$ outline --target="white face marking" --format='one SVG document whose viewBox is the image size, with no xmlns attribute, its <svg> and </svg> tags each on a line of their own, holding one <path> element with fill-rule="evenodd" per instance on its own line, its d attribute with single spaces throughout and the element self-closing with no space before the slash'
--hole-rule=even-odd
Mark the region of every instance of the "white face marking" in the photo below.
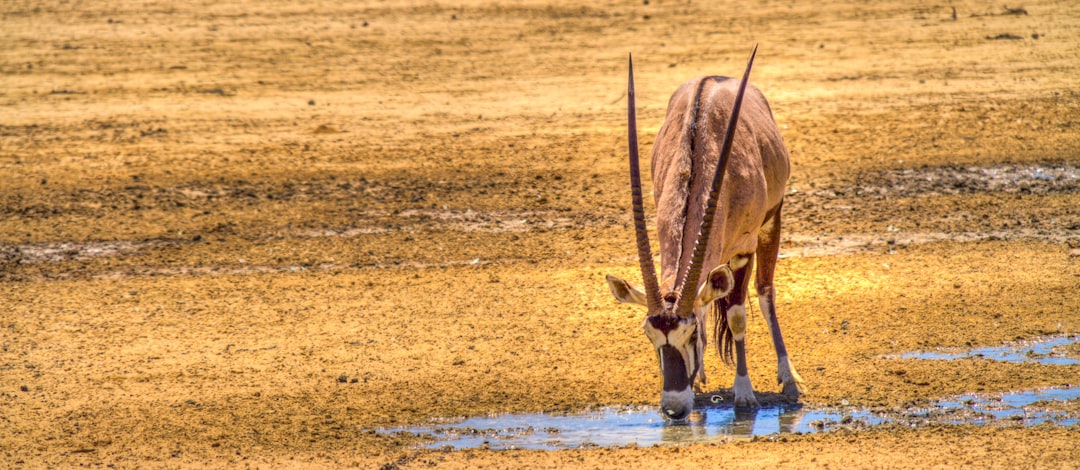
<svg viewBox="0 0 1080 470">
<path fill-rule="evenodd" d="M 693 338 L 696 331 L 696 325 L 694 320 L 680 322 L 674 329 L 669 331 L 666 335 L 661 331 L 653 327 L 647 318 L 643 323 L 643 327 L 646 335 L 656 349 L 666 344 L 670 344 L 678 349 L 682 349 Z"/>
<path fill-rule="evenodd" d="M 652 326 L 647 317 L 643 323 L 643 328 L 646 335 L 655 348 L 668 344 L 666 336 L 659 330 Z"/>
<path fill-rule="evenodd" d="M 677 348 L 690 342 L 696 332 L 696 325 L 694 321 L 690 321 L 688 322 L 680 323 L 680 325 L 673 330 L 668 332 L 667 337 L 668 342 L 666 343 L 677 347 Z"/>
<path fill-rule="evenodd" d="M 663 352 L 660 348 L 665 345 L 673 346 L 679 353 L 686 366 L 686 374 L 694 374 L 696 370 L 703 369 L 698 362 L 703 352 L 703 342 L 696 341 L 698 333 L 696 316 L 681 322 L 673 329 L 669 331 L 666 335 L 658 329 L 654 328 L 647 318 L 642 324 L 646 335 L 657 351 L 661 366 L 664 362 Z M 692 383 L 694 377 L 690 377 Z"/>
</svg>

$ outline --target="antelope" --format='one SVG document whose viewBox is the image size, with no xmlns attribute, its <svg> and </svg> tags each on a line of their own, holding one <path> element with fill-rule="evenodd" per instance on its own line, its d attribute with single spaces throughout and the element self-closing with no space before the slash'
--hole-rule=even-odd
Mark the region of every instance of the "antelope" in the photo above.
<svg viewBox="0 0 1080 470">
<path fill-rule="evenodd" d="M 632 55 L 628 67 L 628 133 L 632 207 L 643 289 L 610 274 L 605 278 L 616 300 L 648 307 L 643 329 L 658 355 L 663 381 L 660 410 L 670 420 L 684 420 L 694 408 L 694 390 L 706 383 L 703 357 L 706 344 L 706 319 L 711 313 L 715 320 L 714 334 L 722 361 L 731 367 L 733 347 L 735 355 L 734 406 L 743 408 L 759 406 L 747 373 L 745 338 L 747 319 L 745 305 L 752 266 L 756 266 L 756 287 L 759 305 L 769 330 L 778 361 L 778 381 L 786 398 L 797 399 L 802 391 L 802 379 L 790 362 L 777 318 L 773 283 L 780 243 L 782 202 L 790 170 L 789 154 L 764 95 L 748 81 L 757 48 L 755 44 L 741 81 L 715 76 L 700 77 L 682 84 L 670 98 L 665 119 L 652 147 L 652 173 L 661 261 L 660 279 L 656 275 L 643 208 L 639 165 Z"/>
</svg>

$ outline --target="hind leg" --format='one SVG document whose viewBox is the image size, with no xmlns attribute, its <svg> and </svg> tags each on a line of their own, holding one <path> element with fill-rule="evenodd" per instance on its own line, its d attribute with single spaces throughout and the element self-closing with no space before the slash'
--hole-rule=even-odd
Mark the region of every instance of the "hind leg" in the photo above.
<svg viewBox="0 0 1080 470">
<path fill-rule="evenodd" d="M 782 201 L 766 221 L 759 235 L 759 241 L 757 255 L 756 286 L 760 309 L 768 326 L 778 360 L 778 383 L 782 385 L 784 395 L 794 399 L 799 397 L 803 389 L 803 381 L 791 363 L 786 348 L 778 321 L 775 305 L 775 294 L 773 281 L 780 243 L 781 211 Z"/>
</svg>

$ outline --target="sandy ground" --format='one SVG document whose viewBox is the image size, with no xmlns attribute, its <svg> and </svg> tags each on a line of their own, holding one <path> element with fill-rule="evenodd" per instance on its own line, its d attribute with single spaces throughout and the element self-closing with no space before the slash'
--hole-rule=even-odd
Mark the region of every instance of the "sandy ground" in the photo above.
<svg viewBox="0 0 1080 470">
<path fill-rule="evenodd" d="M 753 80 L 767 95 L 794 158 L 785 209 L 785 244 L 777 280 L 779 312 L 793 362 L 809 385 L 803 403 L 901 409 L 963 392 L 999 392 L 1076 384 L 1080 366 L 885 359 L 887 355 L 939 347 L 983 346 L 1080 331 L 1080 3 L 1033 0 L 1012 13 L 995 2 L 741 2 L 731 5 L 650 0 L 568 7 L 556 2 L 189 2 L 5 2 L 0 8 L 0 424 L 0 466 L 20 468 L 92 466 L 145 467 L 630 467 L 636 465 L 775 467 L 1076 467 L 1080 462 L 1078 426 L 892 427 L 691 446 L 535 452 L 417 450 L 417 439 L 372 430 L 445 418 L 657 402 L 660 383 L 654 356 L 640 330 L 642 311 L 615 303 L 602 280 L 606 272 L 637 279 L 625 173 L 625 58 L 635 53 L 640 128 L 646 156 L 674 87 L 695 75 L 739 73 L 752 43 L 761 44 Z M 776 372 L 765 326 L 753 312 L 748 335 L 751 379 L 762 397 L 773 393 Z M 726 390 L 733 375 L 711 351 L 706 360 L 711 388 Z"/>
</svg>

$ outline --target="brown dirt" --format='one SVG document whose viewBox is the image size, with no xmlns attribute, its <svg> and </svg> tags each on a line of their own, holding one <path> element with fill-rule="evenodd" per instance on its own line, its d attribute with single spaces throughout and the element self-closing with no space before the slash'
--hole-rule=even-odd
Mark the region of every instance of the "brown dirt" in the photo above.
<svg viewBox="0 0 1080 470">
<path fill-rule="evenodd" d="M 545 452 L 419 451 L 410 436 L 377 434 L 372 429 L 462 416 L 656 402 L 659 385 L 654 356 L 640 332 L 641 311 L 615 304 L 602 280 L 606 272 L 636 278 L 625 174 L 624 57 L 635 54 L 643 147 L 647 150 L 676 84 L 699 74 L 737 74 L 753 42 L 762 44 L 753 79 L 769 98 L 794 157 L 784 253 L 777 281 L 782 322 L 794 363 L 809 385 L 806 404 L 896 408 L 967 392 L 998 392 L 1075 383 L 1080 366 L 1042 366 L 970 360 L 946 362 L 884 359 L 886 355 L 937 347 L 979 346 L 1080 331 L 1080 208 L 1076 176 L 1080 160 L 1080 6 L 1072 1 L 1026 2 L 1026 15 L 1009 14 L 997 3 L 756 2 L 723 8 L 707 2 L 592 3 L 571 7 L 545 0 L 515 4 L 410 2 L 210 2 L 189 4 L 6 2 L 0 11 L 0 411 L 0 466 L 269 466 L 625 467 L 629 466 L 1075 467 L 1080 464 L 1077 426 L 883 428 L 710 445 Z M 774 391 L 775 363 L 762 322 L 749 328 L 751 380 L 761 392 Z M 711 352 L 706 361 L 712 387 L 727 388 L 732 377 Z"/>
</svg>

